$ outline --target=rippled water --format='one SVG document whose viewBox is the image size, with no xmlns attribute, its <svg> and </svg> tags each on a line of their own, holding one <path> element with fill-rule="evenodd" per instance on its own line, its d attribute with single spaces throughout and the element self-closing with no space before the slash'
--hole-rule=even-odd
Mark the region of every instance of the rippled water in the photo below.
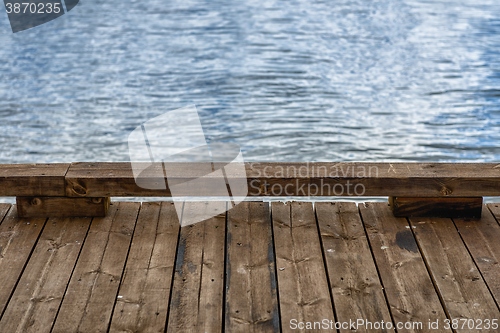
<svg viewBox="0 0 500 333">
<path fill-rule="evenodd" d="M 429 1 L 418 0 L 342 1 L 189 1 L 94 1 L 82 0 L 79 6 L 59 19 L 28 31 L 12 34 L 3 8 L 0 18 L 0 162 L 111 161 L 128 161 L 126 137 L 137 125 L 164 112 L 193 103 L 197 105 L 208 139 L 239 143 L 247 160 L 276 161 L 373 160 L 500 161 L 500 5 L 497 0 Z"/>
</svg>

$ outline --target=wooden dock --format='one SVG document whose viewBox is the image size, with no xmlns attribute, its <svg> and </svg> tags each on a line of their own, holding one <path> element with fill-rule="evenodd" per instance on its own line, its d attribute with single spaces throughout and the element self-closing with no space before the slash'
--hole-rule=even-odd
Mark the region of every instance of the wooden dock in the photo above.
<svg viewBox="0 0 500 333">
<path fill-rule="evenodd" d="M 481 219 L 452 218 L 415 218 L 395 217 L 387 203 L 295 202 L 243 202 L 243 203 L 206 221 L 181 228 L 172 202 L 152 203 L 112 202 L 105 217 L 77 217 L 19 218 L 14 205 L 0 203 L 0 332 L 317 332 L 498 332 L 500 292 L 500 206 L 495 204 L 483 205 Z M 190 205 L 190 209 L 202 211 L 213 206 L 201 202 Z M 33 185 L 18 189 L 35 196 Z M 55 190 L 52 195 L 65 195 Z"/>
</svg>

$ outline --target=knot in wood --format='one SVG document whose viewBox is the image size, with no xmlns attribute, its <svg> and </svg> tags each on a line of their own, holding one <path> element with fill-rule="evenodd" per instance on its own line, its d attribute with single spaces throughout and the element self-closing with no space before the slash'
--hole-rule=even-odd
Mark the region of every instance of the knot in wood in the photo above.
<svg viewBox="0 0 500 333">
<path fill-rule="evenodd" d="M 442 186 L 442 187 L 440 191 L 440 192 L 443 196 L 447 196 L 451 194 L 452 194 L 453 191 L 449 188 L 445 187 L 447 186 Z"/>
<path fill-rule="evenodd" d="M 87 190 L 82 186 L 78 184 L 74 184 L 72 188 L 75 193 L 79 195 L 83 195 L 82 196 L 86 194 L 87 192 Z"/>
<path fill-rule="evenodd" d="M 37 198 L 33 198 L 30 203 L 32 204 L 30 205 L 40 205 L 42 203 L 41 200 L 42 199 Z"/>
</svg>

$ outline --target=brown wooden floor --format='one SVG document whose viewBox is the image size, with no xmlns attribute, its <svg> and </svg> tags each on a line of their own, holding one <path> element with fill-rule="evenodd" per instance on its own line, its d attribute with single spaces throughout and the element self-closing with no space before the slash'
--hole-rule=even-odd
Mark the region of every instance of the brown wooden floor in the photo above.
<svg viewBox="0 0 500 333">
<path fill-rule="evenodd" d="M 498 332 L 494 325 L 500 318 L 498 305 L 500 300 L 500 206 L 493 204 L 484 207 L 482 220 L 414 218 L 394 218 L 386 203 L 368 203 L 357 206 L 353 203 L 277 203 L 246 202 L 229 211 L 202 223 L 180 228 L 173 203 L 113 203 L 107 218 L 80 218 L 18 219 L 15 206 L 0 203 L 0 316 L 0 332 L 212 332 L 315 331 L 297 329 L 303 325 L 321 325 L 317 331 L 335 331 L 335 322 L 345 325 L 339 332 L 452 332 L 446 326 L 446 319 L 456 319 L 456 332 Z M 397 325 L 408 326 L 398 329 L 374 329 L 378 326 Z M 203 202 L 190 207 L 193 211 L 207 209 Z M 348 321 L 360 324 L 355 331 Z"/>
</svg>

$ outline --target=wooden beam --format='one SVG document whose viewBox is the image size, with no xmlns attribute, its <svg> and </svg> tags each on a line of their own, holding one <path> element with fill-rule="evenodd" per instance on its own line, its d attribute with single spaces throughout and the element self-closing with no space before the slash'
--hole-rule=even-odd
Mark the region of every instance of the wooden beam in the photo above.
<svg viewBox="0 0 500 333">
<path fill-rule="evenodd" d="M 406 197 L 410 192 L 413 197 L 463 197 L 500 196 L 500 165 L 491 163 L 322 163 L 245 163 L 246 174 L 232 175 L 227 173 L 227 182 L 246 181 L 249 196 L 298 196 L 302 197 L 331 196 L 387 196 Z M 82 197 L 137 196 L 171 196 L 168 184 L 186 182 L 205 175 L 203 169 L 206 165 L 191 163 L 170 164 L 167 169 L 169 173 L 166 178 L 153 173 L 149 180 L 158 185 L 156 190 L 146 189 L 136 184 L 130 163 L 117 163 L 30 164 L 0 165 L 0 196 L 59 196 Z M 213 175 L 206 175 L 207 188 L 219 180 Z M 194 196 L 206 196 L 207 190 L 200 189 Z M 162 164 L 152 166 L 162 172 Z"/>
<path fill-rule="evenodd" d="M 6 164 L 0 165 L 0 196 L 65 196 L 65 176 L 70 164 L 68 163 L 57 163 L 55 164 Z"/>
<path fill-rule="evenodd" d="M 101 217 L 106 215 L 109 207 L 110 201 L 110 197 L 77 198 L 59 197 L 16 197 L 18 217 Z"/>
<path fill-rule="evenodd" d="M 378 196 L 397 196 L 402 197 L 410 195 L 417 197 L 463 197 L 500 196 L 500 165 L 491 163 L 326 163 L 255 163 L 245 163 L 246 175 L 228 175 L 229 181 L 243 180 L 247 183 L 249 196 Z M 152 190 L 142 188 L 136 184 L 130 163 L 72 163 L 66 176 L 66 195 L 73 197 L 140 196 L 172 196 L 167 184 L 173 182 L 180 183 L 195 179 L 203 174 L 203 165 L 180 163 L 168 165 L 168 179 L 151 177 L 152 182 L 165 185 L 163 189 Z M 213 175 L 206 178 L 208 182 L 215 179 Z M 199 191 L 199 196 L 206 196 L 205 191 Z M 155 168 L 162 168 L 160 163 Z"/>
<path fill-rule="evenodd" d="M 163 196 L 170 197 L 170 192 L 168 189 L 164 190 L 150 190 L 142 188 L 136 184 L 130 163 L 72 163 L 66 176 L 66 186 L 65 195 L 71 197 L 96 197 L 119 196 Z M 166 179 L 161 179 L 164 183 Z M 101 195 L 104 193 L 108 195 Z"/>
<path fill-rule="evenodd" d="M 464 218 L 481 217 L 482 205 L 482 197 L 436 198 L 410 197 L 390 197 L 389 200 L 394 216 L 401 217 L 459 217 Z"/>
</svg>

